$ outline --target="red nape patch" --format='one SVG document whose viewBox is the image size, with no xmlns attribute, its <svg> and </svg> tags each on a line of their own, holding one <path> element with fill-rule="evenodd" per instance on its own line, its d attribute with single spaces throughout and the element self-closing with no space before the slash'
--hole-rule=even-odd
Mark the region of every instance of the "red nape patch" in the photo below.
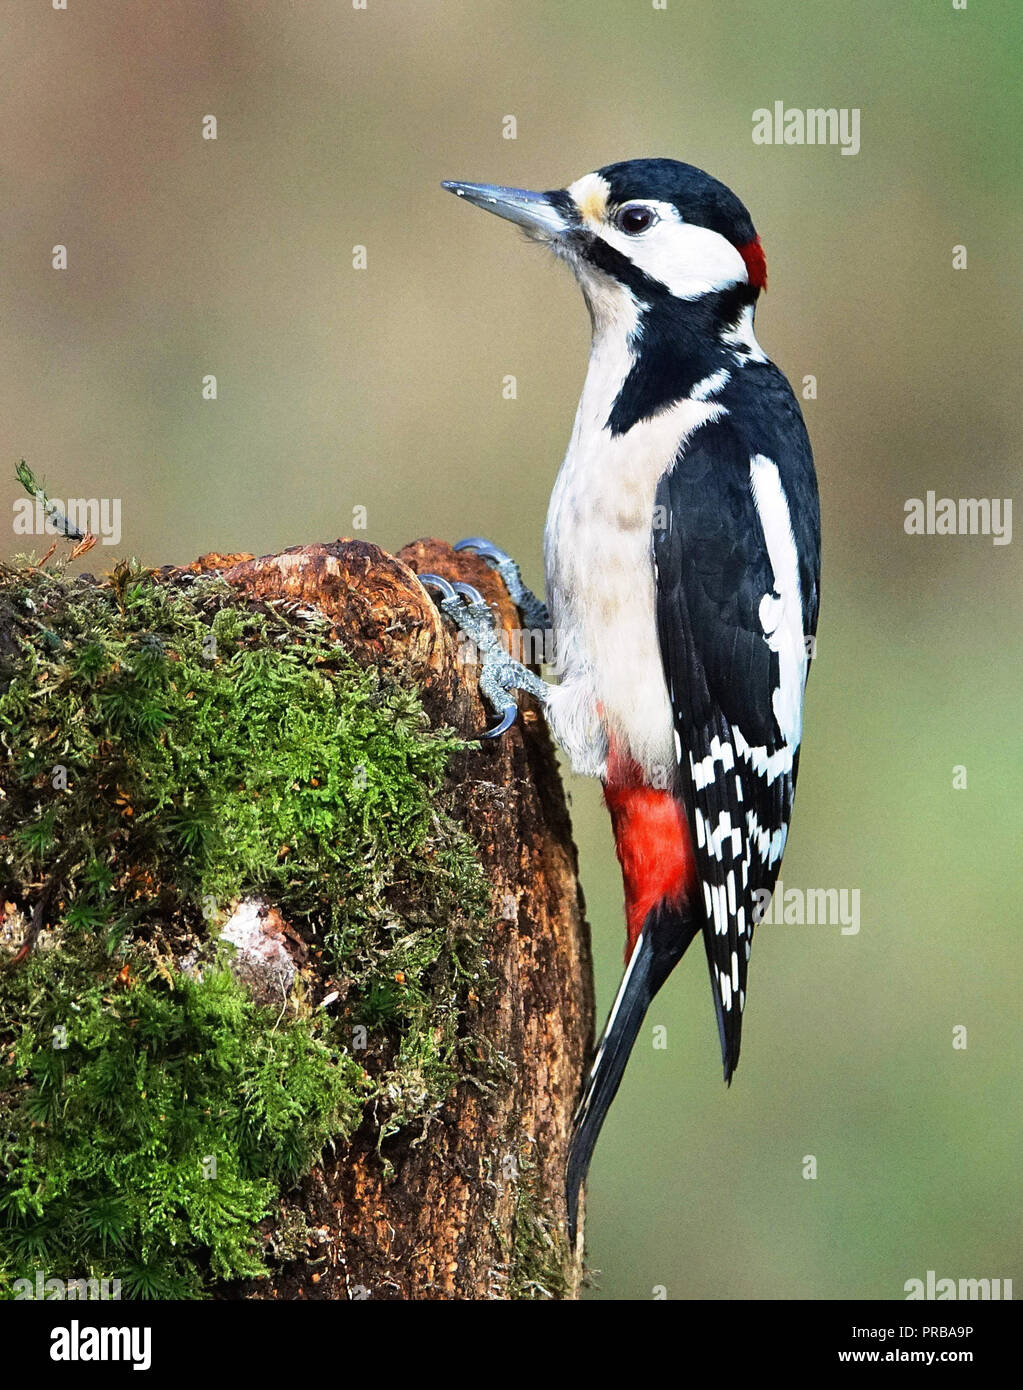
<svg viewBox="0 0 1023 1390">
<path fill-rule="evenodd" d="M 737 248 L 746 265 L 749 283 L 760 290 L 767 291 L 767 271 L 765 254 L 759 236 L 749 242 Z"/>
<path fill-rule="evenodd" d="M 625 889 L 628 942 L 625 957 L 628 962 L 647 916 L 654 907 L 664 901 L 676 906 L 683 902 L 696 879 L 695 860 L 683 806 L 670 791 L 657 789 L 643 783 L 637 765 L 630 760 L 619 760 L 612 750 L 604 793 L 611 818 Z"/>
</svg>

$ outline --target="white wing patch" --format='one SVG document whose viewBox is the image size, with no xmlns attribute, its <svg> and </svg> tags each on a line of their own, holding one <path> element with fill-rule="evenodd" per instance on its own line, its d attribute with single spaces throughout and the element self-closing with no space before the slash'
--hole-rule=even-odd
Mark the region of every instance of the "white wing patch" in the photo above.
<svg viewBox="0 0 1023 1390">
<path fill-rule="evenodd" d="M 788 506 L 777 467 L 770 459 L 758 454 L 751 459 L 750 472 L 751 489 L 764 534 L 775 581 L 773 594 L 765 594 L 760 603 L 759 613 L 766 641 L 779 660 L 779 685 L 773 694 L 773 709 L 778 726 L 789 749 L 789 768 L 791 764 L 791 751 L 798 746 L 801 738 L 802 702 L 807 672 L 807 658 L 797 553 Z"/>
</svg>

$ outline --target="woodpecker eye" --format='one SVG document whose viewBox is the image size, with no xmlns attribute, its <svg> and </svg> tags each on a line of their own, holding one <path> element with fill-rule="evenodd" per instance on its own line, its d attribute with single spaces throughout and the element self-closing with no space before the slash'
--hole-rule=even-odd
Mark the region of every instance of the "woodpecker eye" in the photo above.
<svg viewBox="0 0 1023 1390">
<path fill-rule="evenodd" d="M 629 235 L 637 235 L 648 229 L 657 220 L 656 215 L 648 206 L 638 204 L 628 204 L 619 209 L 615 216 L 614 223 L 617 228 Z"/>
</svg>

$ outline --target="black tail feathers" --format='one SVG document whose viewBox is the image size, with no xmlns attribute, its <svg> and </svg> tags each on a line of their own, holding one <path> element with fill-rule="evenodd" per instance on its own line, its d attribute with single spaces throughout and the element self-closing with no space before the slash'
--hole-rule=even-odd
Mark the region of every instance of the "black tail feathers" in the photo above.
<svg viewBox="0 0 1023 1390">
<path fill-rule="evenodd" d="M 651 1001 L 682 956 L 700 927 L 689 915 L 661 904 L 649 914 L 636 944 L 606 1024 L 576 1112 L 566 1171 L 566 1190 L 569 1234 L 573 1245 L 576 1239 L 579 1198 L 601 1127 L 619 1087 L 631 1050 Z"/>
</svg>

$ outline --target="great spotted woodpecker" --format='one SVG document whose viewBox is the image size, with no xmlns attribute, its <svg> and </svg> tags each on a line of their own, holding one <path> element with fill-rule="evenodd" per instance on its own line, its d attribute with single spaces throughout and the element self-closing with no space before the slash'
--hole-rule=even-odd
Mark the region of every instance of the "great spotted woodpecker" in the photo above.
<svg viewBox="0 0 1023 1390">
<path fill-rule="evenodd" d="M 441 606 L 476 640 L 484 655 L 483 690 L 508 726 L 517 711 L 510 692 L 523 688 L 541 697 L 552 731 L 578 772 L 602 778 L 623 875 L 627 923 L 627 966 L 578 1106 L 566 1178 L 569 1224 L 574 1240 L 579 1195 L 599 1131 L 651 1000 L 698 932 L 704 937 L 726 1081 L 737 1067 L 753 927 L 778 875 L 791 815 L 801 739 L 803 698 L 818 612 L 820 532 L 818 495 L 810 445 L 794 393 L 753 336 L 754 309 L 767 280 L 764 254 L 749 213 L 729 188 L 697 168 L 666 158 L 612 164 L 548 194 L 464 182 L 443 185 L 457 196 L 520 225 L 569 264 L 580 283 L 592 320 L 592 350 L 571 440 L 552 495 L 545 534 L 545 570 L 559 684 L 549 685 L 503 655 L 477 593 L 424 575 L 445 593 Z M 466 541 L 504 573 L 514 598 L 543 616 L 508 557 L 483 540 Z"/>
</svg>

